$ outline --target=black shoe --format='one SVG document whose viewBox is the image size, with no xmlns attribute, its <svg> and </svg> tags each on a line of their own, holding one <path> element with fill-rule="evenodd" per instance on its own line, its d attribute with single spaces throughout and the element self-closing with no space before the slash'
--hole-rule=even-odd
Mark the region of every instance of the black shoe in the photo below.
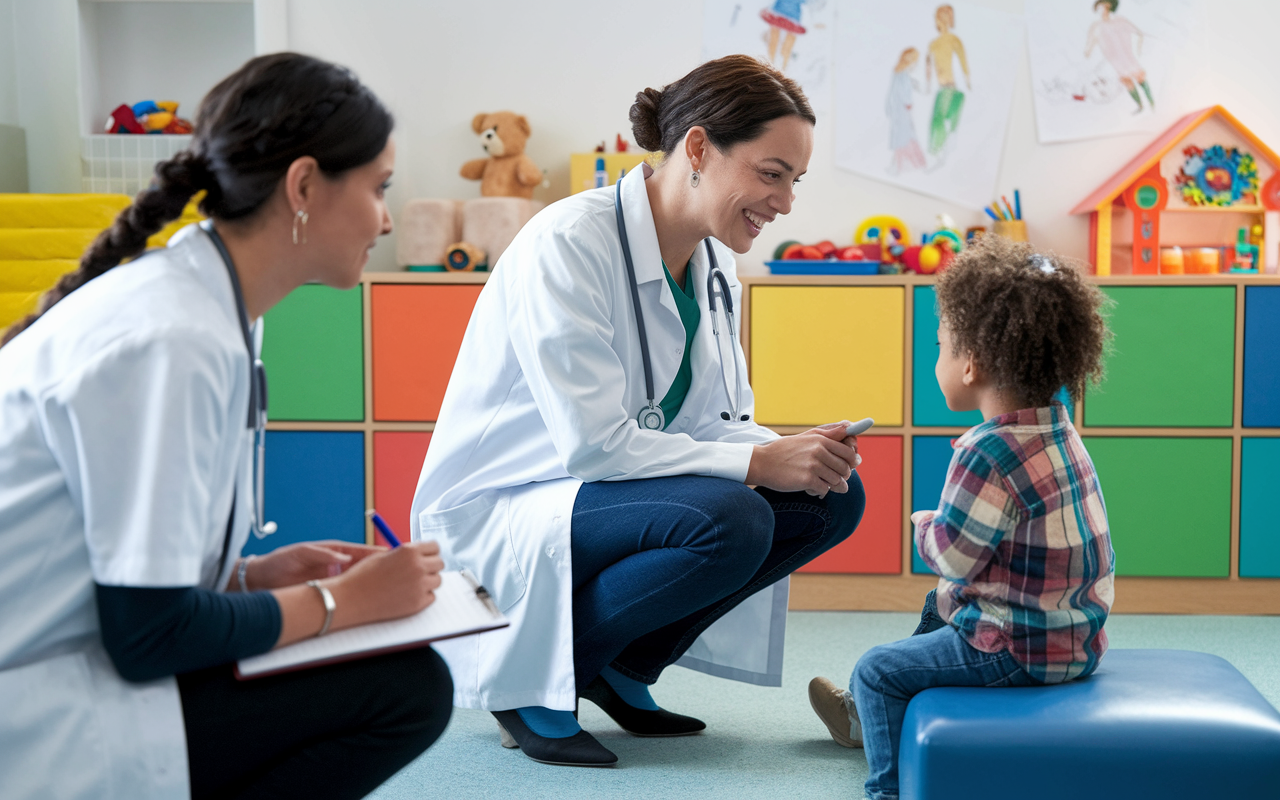
<svg viewBox="0 0 1280 800">
<path fill-rule="evenodd" d="M 520 749 L 528 757 L 539 762 L 553 765 L 599 767 L 611 766 L 617 763 L 617 756 L 602 745 L 584 729 L 567 738 L 548 738 L 537 735 L 524 722 L 515 710 L 491 712 L 498 722 L 503 747 Z"/>
<path fill-rule="evenodd" d="M 589 700 L 597 705 L 628 733 L 642 737 L 667 737 L 691 735 L 706 729 L 705 723 L 695 718 L 677 714 L 662 709 L 654 710 L 639 709 L 626 703 L 602 676 L 597 676 L 581 694 L 581 698 Z"/>
</svg>

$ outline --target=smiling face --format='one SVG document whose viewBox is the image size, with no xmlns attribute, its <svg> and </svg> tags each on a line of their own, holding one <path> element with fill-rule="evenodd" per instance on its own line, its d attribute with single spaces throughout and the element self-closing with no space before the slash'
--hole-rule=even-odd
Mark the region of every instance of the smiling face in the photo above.
<svg viewBox="0 0 1280 800">
<path fill-rule="evenodd" d="M 794 186 L 807 170 L 813 147 L 813 125 L 799 116 L 785 116 L 767 123 L 761 135 L 753 140 L 740 143 L 722 152 L 708 145 L 704 164 L 700 164 L 701 180 L 696 193 L 705 212 L 709 234 L 740 254 L 748 252 L 763 227 L 780 215 L 789 213 L 795 197 Z"/>
<path fill-rule="evenodd" d="M 315 259 L 315 279 L 327 285 L 339 288 L 349 288 L 357 284 L 378 238 L 391 232 L 392 221 L 385 202 L 385 194 L 394 167 L 395 155 L 394 141 L 389 139 L 383 151 L 370 162 L 342 173 L 334 178 L 321 178 L 316 184 L 316 191 L 308 207 L 309 221 L 306 234 L 308 249 Z"/>
</svg>

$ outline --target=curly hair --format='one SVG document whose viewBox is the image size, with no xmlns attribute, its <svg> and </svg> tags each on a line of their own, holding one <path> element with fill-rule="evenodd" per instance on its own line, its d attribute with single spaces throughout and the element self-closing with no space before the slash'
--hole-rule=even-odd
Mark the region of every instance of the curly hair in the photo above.
<svg viewBox="0 0 1280 800">
<path fill-rule="evenodd" d="M 1065 386 L 1074 402 L 1079 402 L 1087 385 L 1097 385 L 1103 375 L 1103 358 L 1112 338 L 1103 313 L 1111 302 L 1097 287 L 1085 279 L 1077 262 L 1050 254 L 1040 254 L 1031 245 L 988 234 L 967 247 L 941 275 L 936 286 L 939 317 L 949 330 L 956 355 L 970 354 L 996 388 L 1033 407 L 1047 406 L 1059 389 Z"/>
</svg>

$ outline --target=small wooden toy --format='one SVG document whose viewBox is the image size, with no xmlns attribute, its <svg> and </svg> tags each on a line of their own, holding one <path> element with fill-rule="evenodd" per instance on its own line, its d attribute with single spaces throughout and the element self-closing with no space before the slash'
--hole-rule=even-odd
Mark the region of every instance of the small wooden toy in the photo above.
<svg viewBox="0 0 1280 800">
<path fill-rule="evenodd" d="M 1161 244 L 1177 244 L 1184 248 L 1183 271 L 1188 274 L 1211 268 L 1215 272 L 1239 259 L 1231 255 L 1224 259 L 1217 248 L 1234 248 L 1231 241 L 1201 241 L 1206 226 L 1192 223 L 1190 214 L 1215 213 L 1227 222 L 1222 227 L 1251 230 L 1255 226 L 1263 227 L 1262 243 L 1252 255 L 1254 269 L 1261 264 L 1269 272 L 1276 271 L 1280 252 L 1266 232 L 1271 225 L 1280 231 L 1280 156 L 1221 106 L 1214 106 L 1185 115 L 1072 210 L 1072 214 L 1090 214 L 1090 258 L 1096 273 L 1159 274 L 1163 260 Z M 1127 235 L 1112 230 L 1115 220 L 1132 228 Z M 1179 274 L 1172 260 L 1170 274 Z"/>
<path fill-rule="evenodd" d="M 466 242 L 458 242 L 446 247 L 445 269 L 451 272 L 471 272 L 483 268 L 485 261 L 485 253 L 479 248 Z"/>
</svg>

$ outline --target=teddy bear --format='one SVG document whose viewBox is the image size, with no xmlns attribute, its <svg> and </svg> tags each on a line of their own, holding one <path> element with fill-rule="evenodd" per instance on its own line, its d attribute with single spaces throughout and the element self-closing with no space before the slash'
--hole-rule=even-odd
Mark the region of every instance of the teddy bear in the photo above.
<svg viewBox="0 0 1280 800">
<path fill-rule="evenodd" d="M 472 125 L 489 157 L 469 161 L 463 164 L 460 173 L 463 178 L 481 181 L 481 195 L 485 197 L 507 197 L 532 198 L 534 188 L 543 180 L 543 173 L 530 158 L 524 154 L 525 144 L 532 131 L 525 117 L 508 111 L 475 115 Z"/>
</svg>

